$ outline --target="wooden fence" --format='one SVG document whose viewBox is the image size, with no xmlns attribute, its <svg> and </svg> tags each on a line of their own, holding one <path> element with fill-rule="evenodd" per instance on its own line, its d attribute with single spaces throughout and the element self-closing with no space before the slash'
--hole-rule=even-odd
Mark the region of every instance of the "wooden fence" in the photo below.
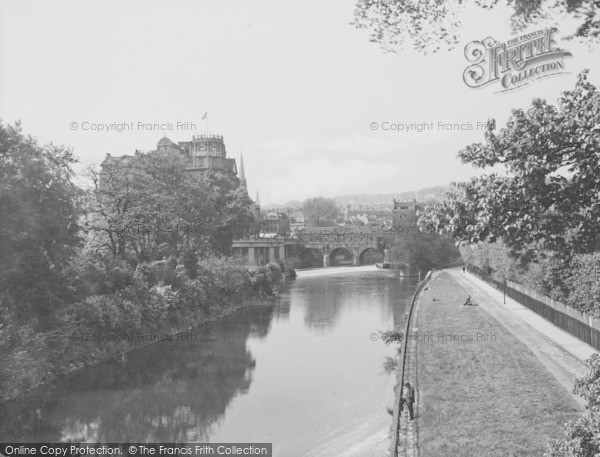
<svg viewBox="0 0 600 457">
<path fill-rule="evenodd" d="M 543 317 L 555 325 L 598 350 L 600 350 L 600 318 L 578 310 L 572 307 L 542 295 L 528 288 L 511 281 L 506 281 L 506 284 L 491 277 L 478 267 L 470 265 L 467 268 L 469 272 L 479 277 L 483 280 L 489 283 L 501 291 L 505 291 L 506 295 Z"/>
</svg>

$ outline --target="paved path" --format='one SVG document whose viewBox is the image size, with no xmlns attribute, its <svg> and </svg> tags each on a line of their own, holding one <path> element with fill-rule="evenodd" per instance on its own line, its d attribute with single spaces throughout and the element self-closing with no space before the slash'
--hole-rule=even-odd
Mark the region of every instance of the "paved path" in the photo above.
<svg viewBox="0 0 600 457">
<path fill-rule="evenodd" d="M 588 366 L 583 362 L 597 350 L 559 328 L 509 297 L 506 297 L 506 305 L 503 304 L 503 293 L 471 274 L 463 274 L 460 267 L 445 270 L 458 282 L 463 286 L 472 297 L 474 302 L 497 320 L 518 339 L 527 345 L 534 354 L 557 380 L 566 388 L 581 406 L 585 403 L 582 398 L 572 393 L 574 378 L 583 377 L 588 371 Z"/>
</svg>

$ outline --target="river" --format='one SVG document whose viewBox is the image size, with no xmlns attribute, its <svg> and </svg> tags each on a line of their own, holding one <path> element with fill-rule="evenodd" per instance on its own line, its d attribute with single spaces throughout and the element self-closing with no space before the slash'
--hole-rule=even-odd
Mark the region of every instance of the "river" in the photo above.
<svg viewBox="0 0 600 457">
<path fill-rule="evenodd" d="M 273 442 L 274 456 L 356 456 L 385 455 L 391 418 L 385 409 L 393 406 L 394 376 L 385 372 L 384 358 L 395 355 L 396 347 L 386 347 L 377 337 L 379 331 L 403 323 L 406 306 L 416 287 L 417 279 L 399 278 L 390 271 L 362 267 L 302 271 L 283 288 L 276 304 L 244 308 L 221 320 L 195 328 L 187 340 L 160 343 L 132 353 L 122 362 L 113 361 L 83 370 L 79 375 L 52 388 L 41 389 L 16 402 L 5 404 L 0 412 L 0 435 L 3 441 L 36 442 L 46 441 L 117 442 Z"/>
</svg>

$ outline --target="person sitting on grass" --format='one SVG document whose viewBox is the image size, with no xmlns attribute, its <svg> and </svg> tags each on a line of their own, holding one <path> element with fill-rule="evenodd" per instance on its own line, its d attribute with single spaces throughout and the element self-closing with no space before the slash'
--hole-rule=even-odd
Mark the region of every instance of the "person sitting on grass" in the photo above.
<svg viewBox="0 0 600 457">
<path fill-rule="evenodd" d="M 464 304 L 462 305 L 465 306 L 469 306 L 473 305 L 471 297 L 471 295 L 468 295 L 468 296 Z"/>
</svg>

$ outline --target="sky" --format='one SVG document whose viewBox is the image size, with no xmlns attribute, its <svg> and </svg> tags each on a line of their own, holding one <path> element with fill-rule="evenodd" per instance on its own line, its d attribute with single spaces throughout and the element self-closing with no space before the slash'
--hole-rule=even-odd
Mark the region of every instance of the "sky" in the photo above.
<svg viewBox="0 0 600 457">
<path fill-rule="evenodd" d="M 574 41 L 560 44 L 574 55 L 565 61 L 568 74 L 542 79 L 512 92 L 497 93 L 498 87 L 468 88 L 461 77 L 468 63 L 463 50 L 468 42 L 491 36 L 503 42 L 511 37 L 508 9 L 465 10 L 461 42 L 454 50 L 426 56 L 409 51 L 386 53 L 369 40 L 368 32 L 352 27 L 354 0 L 258 0 L 251 2 L 238 0 L 100 1 L 58 1 L 0 0 L 0 119 L 7 124 L 21 119 L 24 131 L 42 142 L 70 146 L 83 165 L 99 166 L 106 154 L 119 155 L 154 149 L 159 139 L 166 135 L 173 141 L 188 141 L 195 134 L 223 134 L 229 157 L 243 157 L 250 196 L 260 193 L 261 203 L 280 203 L 317 196 L 331 197 L 343 194 L 404 192 L 466 179 L 481 172 L 458 161 L 455 154 L 466 145 L 483 140 L 483 131 L 476 126 L 493 116 L 501 126 L 513 108 L 526 108 L 536 96 L 555 102 L 562 91 L 573 88 L 578 72 L 589 67 L 591 82 L 600 83 L 599 54 Z M 434 131 L 385 131 L 383 125 L 434 122 Z M 134 128 L 119 132 L 91 130 L 92 125 L 133 123 Z M 440 124 L 471 123 L 473 130 L 442 129 Z M 171 124 L 172 130 L 146 129 L 145 124 Z M 559 37 L 571 31 L 572 23 L 559 27 Z"/>
</svg>

